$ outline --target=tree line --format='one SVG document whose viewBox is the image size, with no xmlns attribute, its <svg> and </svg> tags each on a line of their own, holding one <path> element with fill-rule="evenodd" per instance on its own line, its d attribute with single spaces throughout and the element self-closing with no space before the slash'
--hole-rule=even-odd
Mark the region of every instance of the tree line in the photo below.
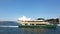
<svg viewBox="0 0 60 34">
<path fill-rule="evenodd" d="M 44 20 L 50 23 L 57 24 L 59 24 L 59 18 L 53 19 L 55 18 L 45 20 L 44 18 L 37 18 L 37 20 Z"/>
</svg>

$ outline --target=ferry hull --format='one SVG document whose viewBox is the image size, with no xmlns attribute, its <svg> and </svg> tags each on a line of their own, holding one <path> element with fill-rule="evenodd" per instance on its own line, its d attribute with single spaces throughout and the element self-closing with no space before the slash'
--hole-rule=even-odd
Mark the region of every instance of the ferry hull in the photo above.
<svg viewBox="0 0 60 34">
<path fill-rule="evenodd" d="M 44 25 L 35 26 L 31 25 L 33 26 L 23 25 L 19 25 L 19 28 L 56 28 L 56 25 L 46 25 L 42 26 Z"/>
</svg>

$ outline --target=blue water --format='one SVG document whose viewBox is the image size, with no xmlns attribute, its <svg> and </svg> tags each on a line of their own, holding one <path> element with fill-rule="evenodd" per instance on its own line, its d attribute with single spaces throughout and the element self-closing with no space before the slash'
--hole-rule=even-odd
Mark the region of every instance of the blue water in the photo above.
<svg viewBox="0 0 60 34">
<path fill-rule="evenodd" d="M 24 28 L 12 27 L 0 27 L 0 34 L 60 34 L 60 26 L 56 26 L 58 27 L 56 29 L 52 29 L 40 28 Z M 18 23 L 16 22 L 0 22 L 0 26 L 18 26 Z"/>
</svg>

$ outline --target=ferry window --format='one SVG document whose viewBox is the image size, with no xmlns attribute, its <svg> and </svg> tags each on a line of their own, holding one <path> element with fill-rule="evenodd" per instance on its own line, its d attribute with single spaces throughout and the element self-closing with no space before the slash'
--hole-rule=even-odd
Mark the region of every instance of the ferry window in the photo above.
<svg viewBox="0 0 60 34">
<path fill-rule="evenodd" d="M 32 25 L 34 25 L 33 23 Z"/>
<path fill-rule="evenodd" d="M 46 25 L 44 24 L 35 24 L 38 25 Z"/>
<path fill-rule="evenodd" d="M 26 23 L 25 25 L 27 25 Z"/>
<path fill-rule="evenodd" d="M 29 25 L 33 25 L 35 24 L 31 24 Z"/>
</svg>

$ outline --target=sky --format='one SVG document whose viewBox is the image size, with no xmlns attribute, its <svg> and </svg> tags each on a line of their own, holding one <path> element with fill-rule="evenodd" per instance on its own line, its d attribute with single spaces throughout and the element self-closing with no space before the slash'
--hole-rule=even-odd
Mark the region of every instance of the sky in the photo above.
<svg viewBox="0 0 60 34">
<path fill-rule="evenodd" d="M 47 19 L 54 18 L 58 18 L 60 14 L 60 0 L 0 0 L 0 20 L 13 21 L 17 21 L 19 17 L 24 16 L 26 16 L 30 18 L 40 18 L 38 17 Z"/>
</svg>

